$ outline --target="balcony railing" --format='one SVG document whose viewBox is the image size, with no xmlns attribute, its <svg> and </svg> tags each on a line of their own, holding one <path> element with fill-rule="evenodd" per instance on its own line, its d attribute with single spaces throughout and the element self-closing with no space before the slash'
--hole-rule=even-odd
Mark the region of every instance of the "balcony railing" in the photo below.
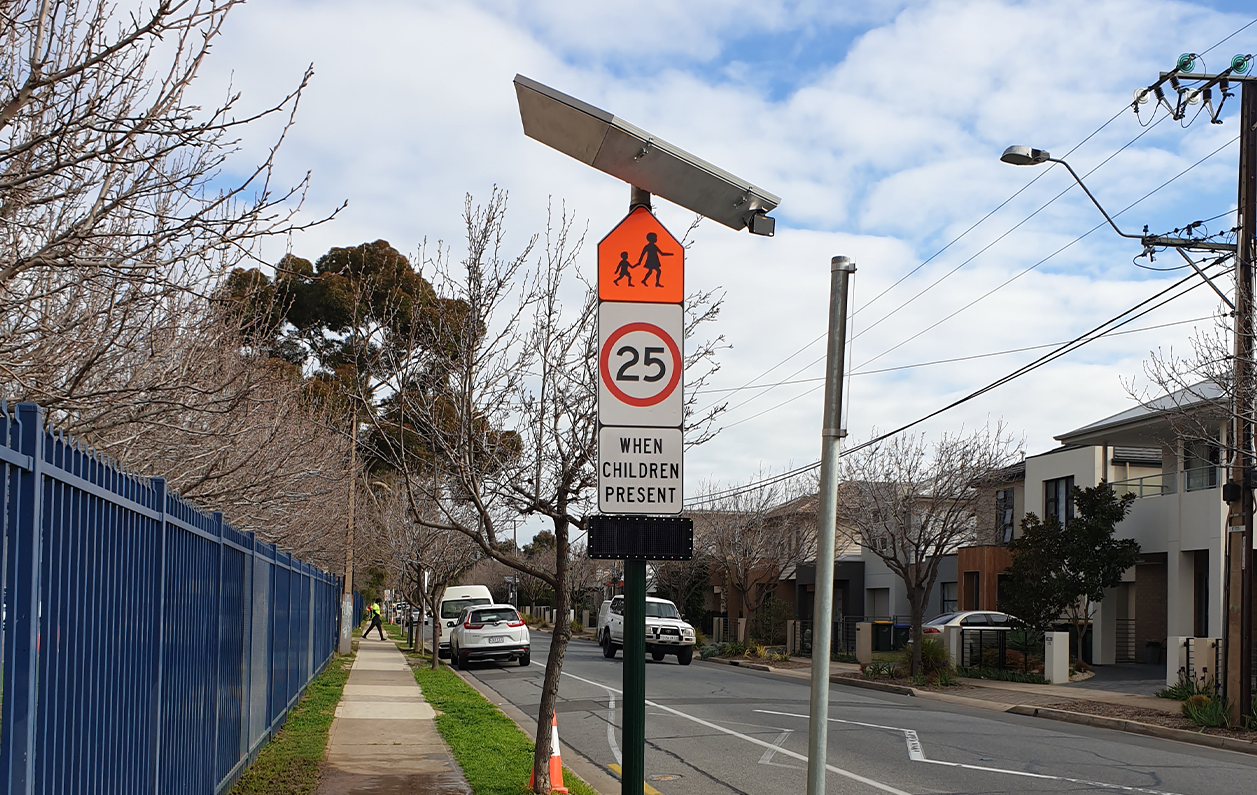
<svg viewBox="0 0 1257 795">
<path fill-rule="evenodd" d="M 1110 484 L 1119 496 L 1130 493 L 1139 498 L 1172 494 L 1178 491 L 1188 492 L 1216 488 L 1220 482 L 1219 467 L 1211 465 L 1179 471 L 1159 473 L 1138 478 L 1114 482 Z"/>
</svg>

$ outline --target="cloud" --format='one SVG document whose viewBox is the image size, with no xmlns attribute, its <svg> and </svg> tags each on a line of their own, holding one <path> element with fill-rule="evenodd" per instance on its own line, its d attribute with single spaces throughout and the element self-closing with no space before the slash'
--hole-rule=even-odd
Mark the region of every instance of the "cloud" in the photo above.
<svg viewBox="0 0 1257 795">
<path fill-rule="evenodd" d="M 350 206 L 337 221 L 293 238 L 294 251 L 311 258 L 334 246 L 385 238 L 404 251 L 435 240 L 458 242 L 464 193 L 485 196 L 494 184 L 510 190 L 509 245 L 519 248 L 545 224 L 548 204 L 564 204 L 589 226 L 586 253 L 626 212 L 628 187 L 523 137 L 510 79 L 520 72 L 605 108 L 783 197 L 776 238 L 755 238 L 704 222 L 688 258 L 688 285 L 727 292 L 716 328 L 732 344 L 710 388 L 736 388 L 770 370 L 764 382 L 819 377 L 828 302 L 829 258 L 839 253 L 856 257 L 854 332 L 879 325 L 854 340 L 851 363 L 879 369 L 1066 340 L 1180 278 L 1181 272 L 1151 273 L 1130 264 L 1140 246 L 1094 226 L 1103 220 L 1063 170 L 1017 168 L 997 162 L 1008 143 L 1034 144 L 1068 157 L 1095 193 L 1113 213 L 1155 189 L 1235 136 L 1235 105 L 1227 105 L 1223 125 L 1163 123 L 1144 128 L 1128 108 L 1134 88 L 1148 84 L 1184 50 L 1202 51 L 1250 20 L 1239 14 L 1184 2 L 942 0 L 884 3 L 700 1 L 623 4 L 539 2 L 356 4 L 272 0 L 248 4 L 235 13 L 198 86 L 208 102 L 232 80 L 254 104 L 283 94 L 311 61 L 317 72 L 280 158 L 283 182 L 313 172 L 306 216 L 317 216 L 347 199 Z M 1032 452 L 1053 446 L 1052 436 L 1129 406 L 1120 378 L 1138 378 L 1148 350 L 1186 341 L 1190 327 L 1172 327 L 1104 340 L 928 423 L 931 434 L 1001 417 L 1026 434 Z M 811 462 L 819 455 L 820 392 L 814 382 L 728 395 L 730 405 L 754 398 L 727 416 L 728 430 L 687 457 L 688 491 L 704 480 L 743 481 L 759 469 Z M 854 440 L 924 414 L 1040 355 L 1032 351 L 851 378 L 846 423 Z M 1166 231 L 1235 206 L 1233 145 L 1120 216 L 1124 229 Z M 1203 287 L 1131 325 L 1135 327 L 1210 315 L 1219 302 Z M 1257 47 L 1257 26 L 1206 55 L 1210 68 Z M 684 231 L 693 215 L 661 200 L 656 208 L 666 226 Z M 242 169 L 269 144 L 273 126 L 242 141 Z M 932 330 L 923 331 L 1063 247 L 1044 263 Z M 932 256 L 916 275 L 872 301 Z M 970 232 L 965 231 L 1006 200 L 1007 204 Z"/>
</svg>

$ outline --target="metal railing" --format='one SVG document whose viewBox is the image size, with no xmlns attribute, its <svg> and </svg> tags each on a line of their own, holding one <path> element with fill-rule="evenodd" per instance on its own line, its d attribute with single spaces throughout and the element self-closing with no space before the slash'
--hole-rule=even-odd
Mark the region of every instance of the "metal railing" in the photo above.
<svg viewBox="0 0 1257 795">
<path fill-rule="evenodd" d="M 22 403 L 13 414 L 0 405 L 0 471 L 3 475 L 3 670 L 0 679 L 0 791 L 17 795 L 36 793 L 220 793 L 229 788 L 334 652 L 339 626 L 340 581 L 225 523 L 220 513 L 207 514 L 166 489 L 163 479 L 145 479 L 117 468 L 64 434 L 47 431 L 40 407 Z"/>
<path fill-rule="evenodd" d="M 831 654 L 854 654 L 856 649 L 856 628 L 859 623 L 870 620 L 864 616 L 847 616 L 839 615 L 834 619 L 831 634 Z M 809 620 L 793 621 L 794 635 L 792 647 L 797 656 L 811 657 L 814 621 Z"/>
<path fill-rule="evenodd" d="M 1132 663 L 1137 661 L 1136 652 L 1135 619 L 1116 619 L 1116 644 L 1115 663 Z"/>
<path fill-rule="evenodd" d="M 1120 481 L 1115 481 L 1110 484 L 1118 495 L 1133 494 L 1138 498 L 1171 494 L 1178 491 L 1187 492 L 1217 488 L 1219 483 L 1218 467 L 1211 465 L 1184 470 L 1166 472 Z"/>
<path fill-rule="evenodd" d="M 979 668 L 1026 673 L 1042 672 L 1044 664 L 1043 656 L 1045 651 L 1043 633 L 1022 628 L 1008 629 L 967 629 L 961 628 L 960 668 Z"/>
</svg>

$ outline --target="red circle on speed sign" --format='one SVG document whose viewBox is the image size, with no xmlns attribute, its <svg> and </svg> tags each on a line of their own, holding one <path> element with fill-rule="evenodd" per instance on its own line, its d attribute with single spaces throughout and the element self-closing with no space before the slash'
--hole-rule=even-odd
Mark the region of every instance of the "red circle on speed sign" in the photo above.
<svg viewBox="0 0 1257 795">
<path fill-rule="evenodd" d="M 647 407 L 659 404 L 672 394 L 679 383 L 683 364 L 678 346 L 668 333 L 656 325 L 645 322 L 632 322 L 618 328 L 607 338 L 600 356 L 599 368 L 603 382 L 617 399 L 629 405 L 639 407 Z M 645 397 L 635 397 L 626 393 L 617 386 L 609 371 L 609 357 L 616 342 L 626 335 L 636 331 L 642 331 L 660 338 L 668 348 L 673 360 L 673 371 L 669 380 L 657 394 Z"/>
</svg>

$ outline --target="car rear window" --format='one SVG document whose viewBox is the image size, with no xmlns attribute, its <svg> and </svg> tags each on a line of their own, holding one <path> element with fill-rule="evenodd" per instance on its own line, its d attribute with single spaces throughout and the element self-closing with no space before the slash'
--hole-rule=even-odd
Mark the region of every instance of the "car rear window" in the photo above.
<svg viewBox="0 0 1257 795">
<path fill-rule="evenodd" d="M 989 625 L 989 615 L 980 613 L 964 617 L 961 622 L 962 626 L 985 626 Z"/>
<path fill-rule="evenodd" d="M 452 600 L 446 601 L 441 604 L 441 617 L 444 619 L 453 619 L 458 617 L 465 608 L 483 604 L 488 604 L 491 600 L 484 598 L 468 598 L 466 599 Z"/>
<path fill-rule="evenodd" d="M 475 624 L 487 624 L 497 622 L 519 622 L 519 617 L 515 610 L 510 608 L 494 608 L 496 609 L 480 610 L 473 611 L 470 617 L 470 623 Z"/>
<path fill-rule="evenodd" d="M 933 625 L 938 626 L 947 624 L 959 614 L 952 611 L 952 613 L 943 614 L 927 622 L 927 625 Z"/>
</svg>

